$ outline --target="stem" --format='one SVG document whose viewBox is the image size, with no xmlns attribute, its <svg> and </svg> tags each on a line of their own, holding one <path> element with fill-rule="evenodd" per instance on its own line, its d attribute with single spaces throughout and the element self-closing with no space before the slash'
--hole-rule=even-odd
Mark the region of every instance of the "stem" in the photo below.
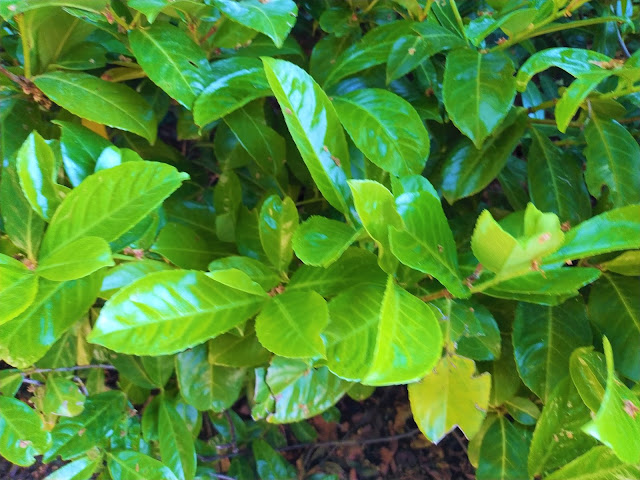
<svg viewBox="0 0 640 480">
<path fill-rule="evenodd" d="M 135 15 L 131 23 L 129 24 L 128 28 L 129 30 L 133 29 L 137 25 L 140 20 L 141 16 L 141 12 L 138 11 Z"/>
<path fill-rule="evenodd" d="M 14 17 L 17 23 L 20 34 L 22 44 L 23 54 L 23 63 L 24 75 L 27 79 L 31 77 L 31 51 L 30 53 L 31 46 L 29 42 L 28 36 L 25 30 L 24 18 L 23 14 L 19 14 Z"/>
<path fill-rule="evenodd" d="M 298 207 L 301 206 L 315 203 L 319 202 L 324 201 L 324 198 L 322 197 L 315 197 L 317 198 L 313 198 L 305 200 L 300 201 L 295 204 L 297 208 Z"/>
<path fill-rule="evenodd" d="M 634 86 L 630 87 L 625 90 L 619 91 L 615 91 L 605 94 L 601 95 L 596 98 L 600 99 L 605 99 L 616 98 L 631 94 L 640 92 L 640 86 L 632 87 Z"/>
<path fill-rule="evenodd" d="M 127 255 L 119 254 L 112 254 L 112 257 L 115 259 L 128 261 L 132 261 L 137 260 L 135 257 Z"/>
<path fill-rule="evenodd" d="M 374 0 L 360 13 L 364 14 L 368 13 L 378 2 L 380 0 Z"/>
<path fill-rule="evenodd" d="M 527 113 L 532 113 L 549 108 L 554 108 L 557 102 L 557 99 L 551 99 L 553 100 L 545 101 L 535 106 L 527 108 Z"/>
<path fill-rule="evenodd" d="M 93 369 L 98 368 L 106 370 L 117 370 L 113 365 L 105 364 L 95 364 L 93 365 L 85 365 L 70 367 L 47 368 L 39 369 L 34 369 L 22 371 L 18 369 L 11 369 L 12 371 L 16 371 L 21 373 L 24 375 L 30 375 L 38 373 L 63 372 L 70 372 L 78 370 L 82 370 Z"/>
<path fill-rule="evenodd" d="M 636 117 L 631 117 L 618 120 L 618 122 L 623 124 L 626 123 L 632 123 L 640 121 L 640 116 L 634 116 Z"/>
<path fill-rule="evenodd" d="M 455 0 L 450 0 L 450 5 L 461 32 L 465 37 L 465 39 L 468 44 L 468 40 L 466 38 L 464 22 L 463 21 L 458 10 Z"/>
<path fill-rule="evenodd" d="M 421 301 L 427 302 L 441 298 L 446 297 L 446 298 L 450 298 L 452 297 L 450 293 L 447 289 L 442 289 L 442 290 L 435 292 L 431 294 L 420 297 Z"/>
<path fill-rule="evenodd" d="M 554 119 L 543 119 L 529 118 L 527 123 L 533 124 L 554 125 L 556 125 L 556 120 Z M 569 123 L 569 126 L 573 127 L 580 128 L 583 126 L 583 122 L 581 122 L 574 121 Z"/>
</svg>

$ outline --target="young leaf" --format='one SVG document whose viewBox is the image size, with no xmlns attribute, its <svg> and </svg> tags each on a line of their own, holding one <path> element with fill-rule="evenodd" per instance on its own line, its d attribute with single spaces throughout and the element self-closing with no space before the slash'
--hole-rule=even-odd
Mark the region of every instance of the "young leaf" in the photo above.
<svg viewBox="0 0 640 480">
<path fill-rule="evenodd" d="M 196 98 L 206 87 L 209 77 L 209 64 L 203 50 L 188 36 L 186 32 L 168 23 L 156 23 L 148 28 L 132 30 L 129 34 L 129 43 L 138 63 L 153 82 L 161 88 L 171 97 L 190 110 Z"/>
<path fill-rule="evenodd" d="M 293 237 L 293 249 L 300 260 L 307 265 L 327 267 L 337 260 L 345 251 L 360 235 L 361 231 L 341 222 L 318 216 L 312 216 L 300 225 Z"/>
<path fill-rule="evenodd" d="M 455 296 L 464 298 L 470 296 L 463 286 L 459 276 L 457 252 L 453 236 L 439 199 L 427 191 L 416 193 L 406 192 L 395 199 L 398 212 L 404 223 L 403 230 L 390 226 L 390 243 L 393 254 L 404 264 L 418 271 L 432 275 L 439 281 Z"/>
<path fill-rule="evenodd" d="M 348 217 L 351 203 L 351 195 L 346 181 L 348 177 L 340 166 L 342 162 L 348 162 L 349 156 L 346 141 L 338 116 L 332 104 L 325 93 L 305 71 L 290 62 L 268 58 L 262 58 L 267 79 L 279 104 L 283 111 L 285 120 L 292 137 L 319 190 L 330 204 Z"/>
<path fill-rule="evenodd" d="M 43 241 L 41 256 L 49 256 L 81 237 L 97 236 L 111 243 L 133 228 L 151 212 L 189 176 L 164 163 L 142 161 L 144 162 L 130 162 L 93 174 L 67 196 L 53 217 Z"/>
<path fill-rule="evenodd" d="M 481 444 L 477 473 L 477 480 L 510 479 L 522 479 L 527 478 L 527 443 L 522 431 L 503 416 L 499 416 L 496 421 L 491 424 L 484 436 Z"/>
<path fill-rule="evenodd" d="M 601 197 L 602 187 L 607 185 L 612 203 L 616 208 L 635 203 L 640 203 L 640 147 L 638 143 L 624 126 L 614 120 L 603 119 L 592 115 L 585 128 L 584 134 L 587 142 L 585 153 L 587 160 L 585 177 L 590 193 L 597 198 Z"/>
<path fill-rule="evenodd" d="M 35 298 L 38 288 L 38 281 L 36 276 L 21 262 L 13 258 L 6 255 L 0 254 L 0 303 L 3 307 L 0 311 L 0 325 L 5 323 L 14 318 L 25 310 Z"/>
<path fill-rule="evenodd" d="M 219 259 L 214 261 L 209 264 L 208 269 L 211 271 L 235 269 L 239 270 L 247 274 L 252 280 L 260 285 L 265 291 L 269 291 L 281 281 L 280 277 L 271 269 L 261 262 L 252 258 L 239 256 L 230 256 L 225 258 Z"/>
<path fill-rule="evenodd" d="M 299 292 L 286 292 L 273 298 L 263 309 L 256 319 L 256 332 L 261 344 L 269 350 L 280 356 L 292 358 L 305 358 L 318 356 L 325 357 L 325 346 L 320 335 L 324 330 L 329 321 L 329 312 L 325 300 L 317 293 L 310 291 L 301 291 Z"/>
<path fill-rule="evenodd" d="M 145 480 L 153 478 L 155 480 L 178 480 L 171 470 L 161 462 L 149 456 L 139 452 L 127 450 L 121 450 L 107 453 L 107 465 L 110 475 L 115 479 L 140 480 Z"/>
<path fill-rule="evenodd" d="M 620 381 L 615 374 L 613 353 L 611 345 L 605 336 L 603 342 L 607 366 L 607 384 L 603 400 L 598 411 L 592 421 L 583 427 L 584 431 L 612 449 L 619 459 L 627 463 L 638 464 L 640 460 L 640 414 L 640 401 L 637 395 Z"/>
<path fill-rule="evenodd" d="M 407 383 L 422 378 L 438 361 L 443 343 L 442 333 L 435 317 L 426 304 L 393 283 L 390 276 L 385 289 L 374 286 L 353 287 L 339 295 L 329 303 L 330 322 L 324 333 L 327 345 L 327 364 L 331 371 L 343 378 L 374 386 Z"/>
<path fill-rule="evenodd" d="M 443 85 L 443 96 L 445 107 L 453 122 L 459 130 L 472 140 L 476 148 L 480 148 L 487 137 L 495 130 L 511 108 L 515 93 L 514 67 L 510 58 L 502 52 L 498 52 L 482 54 L 473 50 L 456 50 L 448 54 Z"/>
<path fill-rule="evenodd" d="M 81 237 L 56 250 L 51 254 L 44 257 L 39 264 L 36 270 L 37 275 L 52 281 L 68 281 L 84 277 L 103 267 L 114 265 L 110 248 L 107 242 L 99 237 Z"/>
<path fill-rule="evenodd" d="M 600 332 L 608 338 L 612 345 L 614 357 L 618 371 L 623 375 L 635 381 L 640 381 L 640 297 L 638 293 L 640 289 L 640 279 L 632 277 L 623 277 L 604 273 L 600 281 L 594 284 L 590 292 L 588 306 L 591 320 L 598 328 Z"/>
<path fill-rule="evenodd" d="M 456 355 L 448 356 L 442 358 L 436 367 L 419 382 L 408 386 L 411 408 L 415 421 L 422 432 L 430 441 L 437 443 L 448 433 L 457 426 L 461 429 L 467 438 L 472 438 L 479 430 L 485 417 L 488 406 L 491 385 L 490 374 L 475 375 L 475 363 L 471 360 Z"/>
<path fill-rule="evenodd" d="M 265 75 L 263 66 L 260 61 L 254 58 L 247 58 L 240 57 L 226 59 L 214 62 L 211 67 L 210 78 L 214 79 L 196 99 L 193 108 L 194 121 L 198 126 L 203 127 L 258 98 L 271 95 L 271 89 Z"/>
<path fill-rule="evenodd" d="M 554 111 L 559 132 L 565 133 L 571 121 L 579 109 L 592 91 L 602 82 L 614 73 L 610 70 L 594 72 L 584 74 L 577 78 L 566 90 L 560 99 L 557 103 Z"/>
<path fill-rule="evenodd" d="M 179 480 L 193 480 L 195 476 L 197 460 L 193 439 L 184 421 L 173 406 L 163 397 L 159 404 L 158 413 L 158 425 L 159 445 L 161 457 L 164 464 L 168 466 Z"/>
<path fill-rule="evenodd" d="M 393 93 L 380 89 L 363 89 L 350 92 L 345 95 L 334 97 L 333 102 L 341 122 L 358 148 L 376 165 L 397 176 L 402 176 L 421 173 L 429 155 L 430 142 L 428 133 L 422 121 L 410 103 Z"/>
<path fill-rule="evenodd" d="M 264 201 L 260 210 L 259 229 L 260 239 L 264 250 L 267 256 L 275 268 L 281 272 L 286 272 L 293 256 L 292 239 L 299 223 L 298 212 L 292 198 L 286 197 L 283 202 L 277 195 L 272 195 Z"/>
<path fill-rule="evenodd" d="M 295 23 L 298 12 L 298 6 L 291 0 L 272 0 L 268 2 L 261 2 L 258 0 L 243 0 L 239 2 L 231 0 L 213 0 L 213 4 L 219 8 L 227 17 L 240 24 L 262 33 L 270 37 L 278 48 L 282 47 L 285 40 Z"/>
<path fill-rule="evenodd" d="M 229 409 L 238 398 L 245 379 L 246 370 L 213 365 L 208 362 L 207 345 L 199 345 L 194 348 L 184 351 L 176 356 L 176 371 L 182 397 L 191 405 L 202 411 L 211 410 L 219 412 Z"/>
<path fill-rule="evenodd" d="M 569 376 L 569 360 L 572 351 L 579 347 L 590 345 L 592 341 L 591 331 L 584 303 L 579 296 L 556 307 L 548 307 L 519 303 L 513 327 L 513 342 L 517 368 L 524 383 L 546 403 L 556 385 L 563 379 Z"/>
<path fill-rule="evenodd" d="M 82 72 L 49 72 L 34 78 L 34 82 L 51 100 L 75 115 L 92 121 L 135 133 L 145 138 L 151 143 L 155 142 L 157 131 L 157 120 L 151 106 L 137 93 L 125 85 L 106 81 Z"/>
<path fill-rule="evenodd" d="M 66 417 L 73 417 L 78 415 L 84 410 L 85 397 L 80 391 L 78 387 L 73 381 L 58 377 L 51 377 L 46 384 L 46 393 L 44 399 L 44 412 Z"/>
<path fill-rule="evenodd" d="M 176 270 L 152 273 L 118 291 L 105 305 L 88 339 L 91 343 L 100 344 L 118 352 L 140 355 L 163 355 L 175 353 L 196 345 L 227 331 L 255 314 L 264 302 L 264 298 L 229 287 L 213 280 L 201 272 Z"/>
<path fill-rule="evenodd" d="M 49 433 L 45 431 L 42 420 L 30 406 L 14 398 L 0 396 L 0 454 L 11 463 L 25 467 L 32 465 L 35 461 L 35 456 L 44 453 L 51 440 Z"/>
</svg>

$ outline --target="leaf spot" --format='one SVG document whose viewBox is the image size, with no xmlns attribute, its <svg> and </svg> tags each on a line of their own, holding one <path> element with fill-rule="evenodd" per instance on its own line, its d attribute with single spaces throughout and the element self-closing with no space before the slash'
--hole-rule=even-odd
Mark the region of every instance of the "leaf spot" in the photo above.
<svg viewBox="0 0 640 480">
<path fill-rule="evenodd" d="M 637 414 L 640 410 L 631 400 L 626 399 L 625 401 L 624 399 L 624 410 L 631 418 L 635 419 L 637 415 Z"/>
<path fill-rule="evenodd" d="M 22 448 L 27 448 L 30 444 L 31 446 L 32 442 L 27 440 L 20 440 L 19 443 L 19 447 Z"/>
<path fill-rule="evenodd" d="M 412 56 L 416 53 L 416 49 L 412 47 L 408 49 L 408 53 L 411 57 Z"/>
<path fill-rule="evenodd" d="M 80 429 L 77 434 L 79 437 L 83 436 L 86 431 L 86 428 L 82 428 L 84 429 Z"/>
<path fill-rule="evenodd" d="M 541 234 L 538 239 L 539 243 L 544 243 L 551 239 L 551 233 L 547 232 Z"/>
</svg>

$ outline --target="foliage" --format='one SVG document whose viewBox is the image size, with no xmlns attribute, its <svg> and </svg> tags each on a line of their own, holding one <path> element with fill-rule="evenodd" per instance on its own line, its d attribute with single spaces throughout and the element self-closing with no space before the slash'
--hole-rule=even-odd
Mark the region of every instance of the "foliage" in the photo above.
<svg viewBox="0 0 640 480">
<path fill-rule="evenodd" d="M 301 478 L 277 451 L 285 441 L 276 424 L 300 422 L 329 409 L 347 393 L 361 399 L 377 386 L 407 384 L 414 418 L 427 439 L 436 443 L 457 426 L 470 440 L 469 453 L 479 479 L 640 478 L 640 121 L 639 9 L 629 0 L 426 1 L 422 0 L 177 0 L 0 0 L 0 71 L 0 358 L 10 366 L 0 372 L 0 455 L 20 466 L 60 458 L 70 462 L 48 479 L 198 479 L 218 475 L 210 458 L 232 441 L 248 448 L 226 473 L 235 478 Z M 229 408 L 245 397 L 254 420 L 243 419 Z M 198 436 L 209 419 L 219 433 L 208 442 Z"/>
</svg>

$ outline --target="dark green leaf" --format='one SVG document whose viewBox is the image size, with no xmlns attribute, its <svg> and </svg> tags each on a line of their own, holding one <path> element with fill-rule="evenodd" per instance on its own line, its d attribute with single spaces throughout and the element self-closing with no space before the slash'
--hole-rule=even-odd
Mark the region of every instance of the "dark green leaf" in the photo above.
<svg viewBox="0 0 640 480">
<path fill-rule="evenodd" d="M 259 439 L 252 442 L 252 450 L 256 463 L 256 468 L 260 479 L 267 480 L 292 480 L 297 478 L 295 470 L 289 463 L 264 440 Z"/>
<path fill-rule="evenodd" d="M 96 161 L 102 151 L 107 147 L 112 146 L 110 142 L 87 128 L 77 124 L 56 120 L 55 123 L 61 127 L 61 134 L 60 143 L 65 171 L 72 185 L 76 187 L 88 176 L 94 171 Z"/>
<path fill-rule="evenodd" d="M 481 445 L 478 468 L 476 473 L 478 480 L 514 480 L 527 478 L 527 443 L 520 429 L 515 426 L 504 416 L 500 416 L 489 428 L 485 434 Z"/>
<path fill-rule="evenodd" d="M 193 439 L 185 423 L 173 406 L 163 398 L 160 402 L 158 412 L 158 425 L 159 445 L 162 461 L 166 465 L 171 469 L 179 480 L 194 480 L 197 461 Z"/>
</svg>

